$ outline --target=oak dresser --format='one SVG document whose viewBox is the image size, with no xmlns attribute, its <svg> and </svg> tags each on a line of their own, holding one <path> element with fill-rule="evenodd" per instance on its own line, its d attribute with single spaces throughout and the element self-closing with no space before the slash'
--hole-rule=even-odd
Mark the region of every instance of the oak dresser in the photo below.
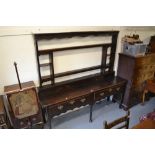
<svg viewBox="0 0 155 155">
<path fill-rule="evenodd" d="M 34 39 L 36 46 L 36 52 L 38 67 L 38 72 L 40 84 L 39 91 L 38 90 L 40 100 L 45 118 L 45 120 L 48 120 L 51 126 L 51 119 L 55 116 L 65 113 L 70 110 L 71 110 L 85 106 L 90 106 L 90 117 L 89 119 L 91 123 L 93 119 L 92 115 L 93 107 L 96 102 L 101 100 L 105 98 L 109 99 L 109 96 L 116 94 L 119 94 L 121 97 L 119 101 L 122 102 L 125 90 L 126 80 L 115 76 L 114 67 L 115 56 L 117 43 L 118 31 L 88 31 L 86 32 L 69 32 L 41 34 L 35 34 Z M 66 51 L 70 51 L 70 54 L 75 53 L 80 49 L 84 51 L 81 54 L 85 52 L 86 49 L 90 49 L 96 53 L 96 48 L 100 49 L 101 54 L 100 61 L 100 65 L 85 67 L 80 69 L 70 70 L 65 72 L 55 73 L 55 64 L 54 60 L 57 53 L 61 52 L 63 56 Z M 59 46 L 53 48 L 43 49 L 39 47 L 41 41 L 45 42 L 46 41 L 55 40 L 57 41 L 56 45 L 59 44 Z M 93 71 L 97 71 L 97 73 L 89 74 L 84 76 L 78 77 L 60 82 L 55 82 L 60 78 L 78 74 L 91 72 Z M 66 46 L 62 47 L 61 43 L 67 40 L 72 40 L 78 39 L 78 44 L 80 41 L 80 44 L 73 46 L 70 45 L 72 42 Z M 43 76 L 42 69 L 49 67 L 49 75 Z M 45 56 L 49 57 L 49 61 L 45 63 L 41 63 L 41 59 Z M 100 41 L 100 43 L 90 43 L 94 38 L 98 38 Z M 104 44 L 104 37 L 110 37 L 110 42 Z M 91 41 L 90 38 L 86 45 L 83 42 L 83 38 L 87 39 L 89 37 L 93 39 Z M 81 59 L 77 62 L 80 64 Z M 103 36 L 103 40 L 99 39 Z M 45 82 L 49 82 L 47 86 Z"/>
</svg>

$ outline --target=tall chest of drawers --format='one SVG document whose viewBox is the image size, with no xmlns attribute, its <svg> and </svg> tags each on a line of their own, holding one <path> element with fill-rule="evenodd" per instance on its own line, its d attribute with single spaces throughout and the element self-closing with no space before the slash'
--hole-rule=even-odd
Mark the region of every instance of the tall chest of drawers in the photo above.
<svg viewBox="0 0 155 155">
<path fill-rule="evenodd" d="M 118 68 L 117 75 L 127 80 L 128 81 L 123 101 L 122 106 L 124 109 L 128 109 L 133 106 L 142 101 L 142 95 L 144 83 L 147 79 L 150 79 L 154 77 L 155 75 L 155 54 L 150 54 L 143 56 L 138 56 L 136 57 L 124 54 L 125 53 L 120 53 L 119 56 Z"/>
</svg>

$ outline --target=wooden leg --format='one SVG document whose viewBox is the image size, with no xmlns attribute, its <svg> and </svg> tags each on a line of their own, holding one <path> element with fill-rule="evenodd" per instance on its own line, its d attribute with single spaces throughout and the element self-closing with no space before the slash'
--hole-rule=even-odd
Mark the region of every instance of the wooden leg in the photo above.
<svg viewBox="0 0 155 155">
<path fill-rule="evenodd" d="M 145 96 L 147 92 L 147 90 L 144 90 L 143 92 L 142 101 L 142 105 L 144 105 L 145 100 Z"/>
<path fill-rule="evenodd" d="M 52 128 L 52 117 L 50 117 L 49 120 L 49 126 L 51 130 Z"/>
<path fill-rule="evenodd" d="M 112 102 L 115 103 L 116 103 L 116 100 L 114 99 L 114 95 L 112 98 Z"/>
<path fill-rule="evenodd" d="M 47 121 L 47 116 L 46 118 L 47 114 L 47 109 L 42 109 L 42 114 L 44 123 L 48 122 Z"/>
<path fill-rule="evenodd" d="M 110 96 L 108 96 L 107 99 L 107 101 L 110 101 Z"/>
<path fill-rule="evenodd" d="M 89 122 L 92 122 L 92 115 L 93 105 L 90 105 L 90 117 Z"/>
<path fill-rule="evenodd" d="M 121 110 L 122 108 L 122 104 L 120 102 L 119 107 Z"/>
</svg>

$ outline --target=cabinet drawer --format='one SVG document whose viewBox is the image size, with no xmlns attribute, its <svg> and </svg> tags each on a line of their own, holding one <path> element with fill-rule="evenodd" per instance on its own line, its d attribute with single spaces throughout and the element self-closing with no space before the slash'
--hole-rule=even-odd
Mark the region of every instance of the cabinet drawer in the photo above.
<svg viewBox="0 0 155 155">
<path fill-rule="evenodd" d="M 41 114 L 36 114 L 38 115 L 31 116 L 30 120 L 32 125 L 34 125 L 39 123 L 43 123 L 43 120 Z"/>
<path fill-rule="evenodd" d="M 74 99 L 68 101 L 67 104 L 69 109 L 73 109 L 77 107 L 85 106 L 86 105 L 91 104 L 92 100 L 91 102 L 91 96 L 89 95 L 87 96 L 82 96 L 78 98 Z"/>
<path fill-rule="evenodd" d="M 61 103 L 60 103 L 56 105 L 48 107 L 47 110 L 48 115 L 52 116 L 51 117 L 59 115 L 62 113 L 66 112 L 67 106 L 67 102 L 63 102 Z"/>
<path fill-rule="evenodd" d="M 69 110 L 74 110 L 72 109 L 76 108 L 90 104 L 91 104 L 92 100 L 91 102 L 91 98 L 88 94 L 88 96 L 83 96 L 70 100 L 66 101 L 54 106 L 50 106 L 47 110 L 49 116 L 50 115 L 52 117 L 57 115 L 61 115 L 59 114 L 64 113 L 68 111 Z"/>
<path fill-rule="evenodd" d="M 99 91 L 95 93 L 95 101 L 98 101 L 104 98 L 105 97 L 107 97 L 114 94 L 121 92 L 123 88 L 123 86 L 114 86 L 116 87 L 107 88 Z"/>
<path fill-rule="evenodd" d="M 15 121 L 14 119 L 13 125 L 14 123 L 14 128 L 18 128 L 16 129 L 21 128 L 26 128 L 31 125 L 31 124 L 28 119 L 19 119 L 21 120 L 17 119 Z"/>
</svg>

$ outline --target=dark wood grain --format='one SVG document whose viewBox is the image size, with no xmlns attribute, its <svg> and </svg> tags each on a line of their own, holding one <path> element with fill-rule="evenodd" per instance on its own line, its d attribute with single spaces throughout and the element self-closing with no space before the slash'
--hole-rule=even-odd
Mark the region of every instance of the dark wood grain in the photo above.
<svg viewBox="0 0 155 155">
<path fill-rule="evenodd" d="M 80 37 L 95 36 L 101 36 L 105 35 L 103 36 L 109 36 L 117 34 L 116 35 L 120 32 L 118 31 L 82 31 L 80 32 L 66 32 L 52 33 L 36 34 L 35 35 L 35 40 L 42 40 L 46 39 L 44 40 L 55 39 L 70 38 L 79 36 Z"/>
<path fill-rule="evenodd" d="M 60 73 L 54 75 L 55 78 L 66 76 L 70 75 L 84 72 L 89 71 L 100 69 L 101 67 L 99 64 L 98 66 L 94 66 L 86 68 L 79 69 L 71 71 L 64 72 Z M 109 66 L 105 66 L 104 68 L 108 67 Z"/>
<path fill-rule="evenodd" d="M 118 77 L 111 77 L 104 78 L 103 76 L 99 76 L 94 78 L 94 77 L 87 79 L 78 81 L 68 84 L 62 86 L 62 85 L 55 87 L 47 89 L 40 89 L 39 94 L 40 100 L 42 101 L 42 105 L 45 107 L 51 105 L 52 105 L 68 100 L 75 98 L 92 93 L 92 92 L 96 93 L 101 90 L 106 90 L 107 92 L 106 96 L 108 96 L 118 91 L 114 90 L 113 92 L 108 91 L 110 88 L 115 87 L 122 87 L 125 85 L 126 81 Z M 104 98 L 103 96 L 102 98 Z"/>
<path fill-rule="evenodd" d="M 40 57 L 45 54 L 49 55 L 51 65 L 50 66 L 50 75 L 46 76 L 39 76 L 41 83 L 39 90 L 39 98 L 41 102 L 43 108 L 47 115 L 49 119 L 52 119 L 54 116 L 59 115 L 75 108 L 88 105 L 90 106 L 90 121 L 92 121 L 93 104 L 95 106 L 95 102 L 101 100 L 106 97 L 119 93 L 120 94 L 124 94 L 124 90 L 126 85 L 126 80 L 114 76 L 115 74 L 114 69 L 113 71 L 117 43 L 118 31 L 89 31 L 87 32 L 64 32 L 60 33 L 40 34 L 35 34 L 34 37 L 37 42 L 42 40 L 59 39 L 71 38 L 76 37 L 80 40 L 81 37 L 94 36 L 109 36 L 112 38 L 111 43 L 82 45 L 65 47 L 60 47 L 52 49 L 40 50 L 36 47 L 37 53 L 37 57 Z M 100 65 L 68 71 L 55 74 L 54 72 L 53 53 L 56 52 L 61 51 L 65 52 L 67 50 L 75 50 L 76 53 L 76 49 L 94 48 L 95 47 L 101 47 L 102 56 Z M 73 79 L 55 83 L 55 79 L 66 76 L 85 72 L 90 71 L 96 70 L 98 69 L 101 71 L 98 73 L 92 74 Z M 43 86 L 42 84 L 47 81 L 51 81 L 51 85 L 47 85 Z M 107 57 L 111 58 L 109 64 L 106 63 Z M 107 49 L 109 48 L 111 49 L 110 54 L 107 54 Z"/>
<path fill-rule="evenodd" d="M 46 67 L 51 65 L 53 63 L 49 62 L 51 63 L 47 63 L 39 64 L 41 68 L 42 67 Z"/>
<path fill-rule="evenodd" d="M 105 70 L 106 63 L 107 55 L 107 47 L 102 47 L 102 57 L 101 61 L 102 59 L 101 66 L 101 73 L 104 74 Z"/>
<path fill-rule="evenodd" d="M 55 78 L 61 77 L 69 75 L 76 74 L 81 72 L 85 72 L 94 70 L 96 68 L 90 67 L 71 71 L 64 72 L 62 73 L 54 74 L 54 67 L 55 69 L 53 62 L 54 61 L 53 52 L 57 52 L 62 51 L 71 50 L 74 52 L 73 50 L 78 49 L 92 48 L 97 47 L 101 47 L 102 51 L 102 59 L 101 63 L 100 68 L 96 67 L 101 70 L 102 74 L 107 74 L 113 72 L 114 59 L 116 50 L 118 31 L 89 31 L 87 32 L 67 32 L 57 33 L 39 34 L 35 34 L 34 37 L 36 47 L 38 68 L 38 72 L 40 81 L 40 87 L 45 87 L 44 83 L 48 81 L 51 82 L 52 85 L 55 85 Z M 107 36 L 111 36 L 113 38 L 112 39 L 111 43 L 94 44 L 80 45 L 76 46 L 60 47 L 49 49 L 45 49 L 39 50 L 38 43 L 38 41 L 45 40 L 56 39 L 61 39 L 77 37 L 78 37 L 79 40 L 82 37 L 87 37 L 90 36 L 103 36 L 103 37 Z M 39 68 L 49 65 L 50 69 L 50 75 L 46 76 L 41 76 L 41 69 Z M 39 57 L 43 56 L 41 55 L 49 55 L 49 64 L 40 64 Z M 107 57 L 110 56 L 110 61 L 109 66 L 105 66 L 106 61 L 106 57 Z M 110 47 L 111 49 L 111 54 L 109 55 L 105 53 L 108 52 L 104 50 Z M 106 67 L 108 71 L 105 71 Z"/>
</svg>

